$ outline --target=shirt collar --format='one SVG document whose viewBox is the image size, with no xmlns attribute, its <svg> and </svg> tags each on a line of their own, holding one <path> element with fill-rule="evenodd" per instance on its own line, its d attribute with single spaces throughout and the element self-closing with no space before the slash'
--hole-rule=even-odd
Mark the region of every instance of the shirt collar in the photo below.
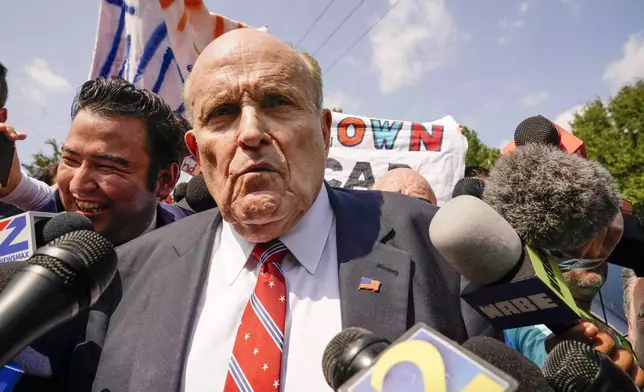
<svg viewBox="0 0 644 392">
<path fill-rule="evenodd" d="M 295 226 L 287 233 L 279 238 L 287 247 L 300 264 L 306 269 L 309 274 L 314 274 L 319 264 L 331 230 L 334 216 L 326 188 L 323 184 L 319 193 L 312 206 Z M 236 233 L 230 224 L 224 221 L 222 227 L 219 252 L 225 249 L 226 275 L 229 284 L 233 283 L 246 264 L 255 245 Z"/>
</svg>

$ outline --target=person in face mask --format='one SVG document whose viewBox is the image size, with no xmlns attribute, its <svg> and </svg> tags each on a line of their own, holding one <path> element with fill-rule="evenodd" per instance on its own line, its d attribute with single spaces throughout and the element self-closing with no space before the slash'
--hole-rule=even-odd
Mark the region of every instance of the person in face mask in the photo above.
<svg viewBox="0 0 644 392">
<path fill-rule="evenodd" d="M 589 242 L 577 249 L 568 251 L 550 250 L 549 252 L 559 266 L 563 277 L 578 307 L 586 312 L 590 312 L 592 301 L 607 279 L 608 266 L 605 261 L 620 240 L 623 233 L 623 219 L 620 212 L 613 222 Z M 599 333 L 599 329 L 590 323 L 582 323 L 567 334 L 553 339 L 552 332 L 544 325 L 531 326 L 504 330 L 504 339 L 507 344 L 521 353 L 541 368 L 547 356 L 547 346 L 551 346 L 561 340 L 571 339 L 576 340 L 586 339 L 590 341 L 596 338 Z"/>
</svg>

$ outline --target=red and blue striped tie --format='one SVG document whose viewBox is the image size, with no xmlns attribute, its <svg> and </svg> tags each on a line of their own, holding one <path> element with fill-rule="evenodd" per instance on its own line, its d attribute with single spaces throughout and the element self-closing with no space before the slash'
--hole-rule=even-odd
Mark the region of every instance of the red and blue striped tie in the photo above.
<svg viewBox="0 0 644 392">
<path fill-rule="evenodd" d="M 253 251 L 254 257 L 262 264 L 255 288 L 245 309 L 238 330 L 227 374 L 224 392 L 268 392 L 280 390 L 280 375 L 283 346 L 287 304 L 286 280 L 279 264 L 288 251 L 287 247 L 277 239 L 268 243 L 257 244 Z"/>
</svg>

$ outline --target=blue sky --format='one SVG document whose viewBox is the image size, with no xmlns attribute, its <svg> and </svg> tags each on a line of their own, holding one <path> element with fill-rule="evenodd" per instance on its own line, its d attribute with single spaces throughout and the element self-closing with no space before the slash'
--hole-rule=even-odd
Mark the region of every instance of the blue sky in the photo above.
<svg viewBox="0 0 644 392">
<path fill-rule="evenodd" d="M 386 17 L 325 75 L 325 105 L 343 107 L 345 112 L 382 118 L 417 121 L 431 121 L 450 114 L 459 122 L 474 128 L 487 145 L 498 146 L 511 139 L 516 126 L 523 118 L 540 113 L 565 125 L 571 112 L 595 97 L 607 98 L 625 83 L 644 76 L 644 2 L 640 0 L 478 0 L 400 0 Z M 75 91 L 88 77 L 94 44 L 99 0 L 24 1 L 7 2 L 2 8 L 0 60 L 9 68 L 9 123 L 29 135 L 19 148 L 21 159 L 29 162 L 30 155 L 42 149 L 44 140 L 50 137 L 63 140 L 68 130 L 70 106 Z M 381 15 L 397 0 L 337 0 L 298 47 L 314 52 L 324 71 Z M 205 2 L 210 10 L 257 27 L 268 25 L 269 33 L 296 44 L 330 0 L 252 0 L 218 1 L 210 0 Z M 359 7 L 348 21 L 325 45 L 318 49 L 344 17 L 360 2 Z"/>
</svg>

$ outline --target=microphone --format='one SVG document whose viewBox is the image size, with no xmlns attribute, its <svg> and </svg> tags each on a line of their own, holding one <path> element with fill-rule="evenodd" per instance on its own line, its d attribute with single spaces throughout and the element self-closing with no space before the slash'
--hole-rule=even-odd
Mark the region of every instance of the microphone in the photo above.
<svg viewBox="0 0 644 392">
<path fill-rule="evenodd" d="M 533 247 L 559 251 L 572 251 L 587 243 L 612 223 L 620 209 L 621 200 L 612 177 L 608 171 L 597 162 L 586 160 L 576 155 L 567 153 L 550 146 L 532 143 L 524 146 L 509 155 L 500 157 L 491 171 L 486 183 L 483 200 L 498 212 L 514 229 L 527 244 Z"/>
<path fill-rule="evenodd" d="M 203 174 L 196 175 L 187 184 L 185 199 L 191 210 L 198 213 L 204 211 L 217 207 L 217 204 L 211 195 L 206 185 Z"/>
<path fill-rule="evenodd" d="M 483 198 L 485 183 L 483 179 L 466 177 L 459 180 L 454 186 L 452 194 L 452 198 L 463 195 L 468 195 L 473 196 L 479 199 Z"/>
<path fill-rule="evenodd" d="M 524 120 L 516 127 L 514 135 L 514 141 L 516 146 L 522 146 L 530 143 L 534 143 L 550 145 L 556 147 L 560 146 L 561 136 L 554 124 L 549 120 L 541 115 L 537 115 Z"/>
<path fill-rule="evenodd" d="M 30 343 L 51 329 L 72 318 L 95 303 L 114 277 L 117 266 L 117 256 L 113 245 L 99 234 L 92 231 L 82 230 L 63 235 L 37 251 L 27 262 L 28 266 L 19 270 L 0 294 L 0 365 L 4 365 Z"/>
<path fill-rule="evenodd" d="M 519 383 L 521 390 L 536 392 L 553 392 L 553 390 L 539 368 L 538 368 L 529 360 L 518 352 L 510 348 L 500 341 L 489 337 L 479 336 L 470 339 L 463 344 L 463 347 L 487 362 L 503 371 L 515 378 Z"/>
<path fill-rule="evenodd" d="M 64 212 L 55 216 L 45 223 L 43 230 L 43 245 L 65 234 L 80 230 L 84 230 L 95 231 L 92 222 L 86 217 L 78 213 L 72 212 Z"/>
<path fill-rule="evenodd" d="M 28 259 L 34 254 L 35 250 L 63 234 L 77 230 L 94 230 L 91 221 L 82 215 L 72 212 L 58 213 L 27 212 L 0 221 L 0 263 L 14 261 L 23 261 Z"/>
<path fill-rule="evenodd" d="M 14 275 L 24 267 L 28 265 L 26 261 L 16 261 L 14 262 L 8 262 L 0 264 L 0 293 L 7 286 Z"/>
<path fill-rule="evenodd" d="M 48 220 L 55 216 L 55 213 L 32 212 L 27 212 L 16 215 L 0 220 L 0 263 L 27 260 L 33 255 L 35 250 L 45 242 L 42 236 L 44 226 Z"/>
<path fill-rule="evenodd" d="M 173 192 L 173 197 L 175 202 L 179 202 L 182 200 L 186 197 L 187 183 L 183 182 L 178 184 L 177 184 Z"/>
<path fill-rule="evenodd" d="M 471 282 L 461 293 L 461 297 L 499 330 L 535 325 L 544 324 L 555 333 L 562 333 L 578 322 L 580 313 L 557 265 L 552 258 L 540 249 L 525 246 L 511 225 L 488 204 L 472 196 L 460 196 L 451 200 L 440 208 L 433 218 L 429 228 L 430 239 L 440 255 L 462 275 Z"/>
<path fill-rule="evenodd" d="M 325 350 L 322 362 L 325 378 L 330 387 L 340 392 L 359 391 L 369 392 L 384 391 L 424 391 L 431 390 L 451 392 L 468 390 L 513 391 L 519 386 L 516 380 L 505 373 L 464 349 L 457 344 L 423 323 L 418 323 L 391 345 L 387 340 L 378 337 L 368 330 L 354 327 L 345 329 L 333 338 Z"/>
<path fill-rule="evenodd" d="M 551 386 L 558 392 L 635 392 L 640 391 L 630 377 L 616 366 L 606 355 L 581 342 L 573 341 L 563 341 L 556 346 L 547 357 L 542 371 Z"/>
</svg>

